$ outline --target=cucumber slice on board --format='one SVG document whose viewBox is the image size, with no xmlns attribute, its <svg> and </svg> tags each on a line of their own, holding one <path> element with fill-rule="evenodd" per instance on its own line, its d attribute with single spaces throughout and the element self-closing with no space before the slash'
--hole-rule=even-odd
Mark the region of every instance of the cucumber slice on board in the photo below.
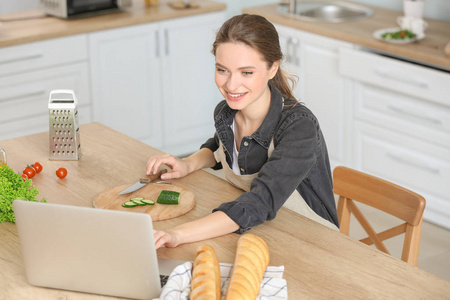
<svg viewBox="0 0 450 300">
<path fill-rule="evenodd" d="M 145 199 L 142 197 L 134 197 L 136 198 L 131 198 L 130 201 L 133 202 L 138 205 L 144 205 L 146 204 L 141 201 Z"/>
<path fill-rule="evenodd" d="M 123 202 L 122 206 L 125 207 L 129 208 L 137 206 L 139 204 L 135 204 L 137 203 L 130 201 L 128 201 L 124 203 Z"/>
<path fill-rule="evenodd" d="M 180 193 L 178 192 L 166 190 L 162 190 L 159 196 L 158 195 L 157 203 L 164 204 L 179 204 Z"/>
<path fill-rule="evenodd" d="M 148 199 L 145 199 L 141 200 L 141 202 L 147 205 L 153 205 L 156 203 L 152 200 Z"/>
</svg>

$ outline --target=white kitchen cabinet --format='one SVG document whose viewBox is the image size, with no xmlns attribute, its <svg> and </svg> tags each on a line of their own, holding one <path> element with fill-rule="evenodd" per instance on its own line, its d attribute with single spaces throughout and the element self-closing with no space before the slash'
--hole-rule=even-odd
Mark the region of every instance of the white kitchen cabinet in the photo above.
<svg viewBox="0 0 450 300">
<path fill-rule="evenodd" d="M 381 177 L 417 192 L 426 198 L 427 204 L 424 215 L 424 219 L 450 229 L 450 100 L 450 71 L 441 70 L 370 52 L 357 46 L 288 27 L 276 25 L 280 38 L 280 42 L 286 59 L 283 63 L 286 70 L 299 76 L 299 84 L 294 94 L 318 117 L 328 148 L 332 168 L 341 164 Z"/>
<path fill-rule="evenodd" d="M 93 33 L 89 35 L 94 106 L 94 119 L 152 146 L 175 155 L 181 155 L 195 152 L 203 142 L 214 134 L 213 119 L 212 115 L 214 107 L 221 98 L 214 83 L 214 56 L 210 53 L 216 31 L 223 22 L 224 12 L 219 12 L 173 20 L 133 26 Z"/>
<path fill-rule="evenodd" d="M 351 110 L 347 109 L 351 106 L 351 99 L 348 94 L 350 89 L 351 81 L 343 77 L 339 73 L 339 50 L 343 48 L 351 48 L 351 44 L 332 39 L 306 33 L 303 33 L 301 41 L 301 64 L 300 83 L 301 99 L 313 112 L 317 117 L 324 135 L 328 150 L 332 168 L 338 165 L 347 164 L 350 159 L 350 155 L 348 145 L 349 124 L 351 116 Z"/>
<path fill-rule="evenodd" d="M 79 101 L 79 118 L 80 123 L 92 122 L 91 109 L 89 75 L 87 57 L 87 42 L 85 34 L 69 37 L 56 39 L 16 46 L 7 47 L 0 49 L 0 140 L 49 130 L 48 97 L 52 89 L 70 89 L 74 90 Z"/>
<path fill-rule="evenodd" d="M 280 46 L 283 53 L 284 57 L 281 63 L 282 68 L 288 75 L 293 77 L 296 81 L 293 93 L 297 100 L 300 100 L 301 96 L 300 85 L 300 76 L 302 72 L 301 69 L 300 58 L 301 54 L 300 49 L 300 38 L 301 32 L 292 28 L 284 26 L 277 24 L 275 24 L 279 37 Z"/>
<path fill-rule="evenodd" d="M 126 27 L 89 34 L 89 40 L 91 59 L 92 89 L 94 120 L 102 123 L 127 135 L 140 140 L 159 149 L 162 145 L 161 119 L 162 101 L 161 80 L 160 75 L 161 69 L 158 56 L 158 24 L 150 23 L 136 26 Z"/>
<path fill-rule="evenodd" d="M 354 152 L 353 165 L 358 169 L 389 180 L 423 195 L 427 201 L 424 218 L 429 221 L 450 229 L 450 102 L 448 96 L 450 92 L 450 73 L 440 70 L 414 64 L 356 49 L 347 49 L 340 52 L 340 70 L 342 75 L 354 80 L 354 120 L 352 125 L 354 134 L 353 146 Z"/>
<path fill-rule="evenodd" d="M 339 48 L 352 48 L 351 44 L 301 31 L 280 25 L 276 25 L 280 38 L 280 42 L 285 58 L 283 65 L 287 72 L 298 76 L 298 83 L 294 92 L 297 99 L 306 105 L 317 116 L 326 141 L 332 168 L 337 165 L 346 164 L 350 158 L 348 147 L 349 121 L 352 112 L 347 109 L 351 106 L 351 100 L 348 96 L 351 81 L 339 75 Z"/>
</svg>

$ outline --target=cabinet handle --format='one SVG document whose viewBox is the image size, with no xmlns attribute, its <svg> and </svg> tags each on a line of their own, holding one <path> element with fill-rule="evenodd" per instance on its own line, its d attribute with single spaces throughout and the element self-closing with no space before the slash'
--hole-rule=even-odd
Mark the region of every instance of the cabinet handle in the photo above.
<svg viewBox="0 0 450 300">
<path fill-rule="evenodd" d="M 424 82 L 416 80 L 411 80 L 406 78 L 399 74 L 394 74 L 382 69 L 375 69 L 374 72 L 378 75 L 384 78 L 392 79 L 400 82 L 419 87 L 420 88 L 428 88 L 428 84 Z"/>
<path fill-rule="evenodd" d="M 169 37 L 168 30 L 166 29 L 164 30 L 165 44 L 165 53 L 168 57 L 169 53 Z"/>
<path fill-rule="evenodd" d="M 155 49 L 156 57 L 159 57 L 160 55 L 160 44 L 159 31 L 156 31 L 155 34 Z"/>
<path fill-rule="evenodd" d="M 416 113 L 414 112 L 408 111 L 400 107 L 394 106 L 392 105 L 388 105 L 387 108 L 392 111 L 408 116 L 416 118 L 438 125 L 442 125 L 442 120 L 428 116 L 421 115 L 420 113 Z"/>
<path fill-rule="evenodd" d="M 408 160 L 405 156 L 392 153 L 388 152 L 387 155 L 389 157 L 397 162 L 399 162 L 403 164 L 411 166 L 430 172 L 435 174 L 439 174 L 440 170 L 437 168 L 427 165 L 424 163 L 422 163 L 416 159 L 414 159 Z"/>
<path fill-rule="evenodd" d="M 19 95 L 8 97 L 0 98 L 0 102 L 3 102 L 15 100 L 28 97 L 40 96 L 45 95 L 46 91 L 43 90 L 39 91 L 31 92 Z"/>
<path fill-rule="evenodd" d="M 299 66 L 299 60 L 296 54 L 296 52 L 298 45 L 298 39 L 296 38 L 288 38 L 287 45 L 286 43 L 287 61 L 288 63 L 292 63 L 296 65 L 297 66 Z"/>
<path fill-rule="evenodd" d="M 37 59 L 43 57 L 43 54 L 39 53 L 35 54 L 31 54 L 19 57 L 9 59 L 5 60 L 0 60 L 0 65 L 5 64 L 13 63 L 26 60 L 30 60 Z"/>
<path fill-rule="evenodd" d="M 299 58 L 297 56 L 298 52 L 299 40 L 296 38 L 292 38 L 293 50 L 294 64 L 297 66 L 299 66 L 300 62 Z"/>
<path fill-rule="evenodd" d="M 290 50 L 292 42 L 292 38 L 289 37 L 286 43 L 286 59 L 289 64 L 291 61 L 291 55 Z"/>
</svg>

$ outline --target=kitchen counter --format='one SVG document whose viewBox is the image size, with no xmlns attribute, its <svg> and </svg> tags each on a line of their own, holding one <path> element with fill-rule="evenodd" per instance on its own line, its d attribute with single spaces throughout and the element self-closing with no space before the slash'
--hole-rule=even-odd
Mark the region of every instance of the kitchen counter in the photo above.
<svg viewBox="0 0 450 300">
<path fill-rule="evenodd" d="M 404 45 L 396 45 L 377 40 L 372 35 L 374 31 L 385 28 L 394 27 L 398 27 L 396 20 L 401 14 L 400 12 L 384 9 L 364 4 L 364 6 L 371 7 L 374 11 L 374 15 L 366 19 L 339 23 L 313 22 L 303 21 L 285 16 L 277 12 L 277 4 L 271 4 L 247 8 L 242 11 L 246 13 L 262 15 L 272 22 L 309 32 L 336 39 L 348 42 L 406 59 L 450 70 L 450 57 L 445 56 L 444 49 L 446 45 L 450 40 L 450 22 L 439 21 L 430 19 L 425 19 L 429 26 L 425 33 L 426 37 L 422 41 Z"/>
<path fill-rule="evenodd" d="M 270 251 L 270 266 L 285 266 L 283 276 L 287 282 L 289 299 L 366 299 L 370 298 L 415 299 L 444 299 L 450 294 L 450 283 L 420 269 L 375 249 L 345 235 L 314 222 L 286 208 L 281 208 L 275 219 L 255 227 L 248 231 L 265 239 Z M 48 161 L 48 132 L 0 141 L 8 156 L 8 165 L 15 170 L 20 170 L 25 165 L 38 160 L 43 164 L 43 171 L 33 178 L 33 182 L 40 192 L 38 199 L 46 198 L 49 203 L 92 207 L 94 198 L 101 192 L 111 187 L 135 182 L 142 174 L 149 156 L 163 153 L 158 150 L 98 123 L 93 123 L 80 126 L 82 158 L 77 161 Z M 16 224 L 0 222 L 0 299 L 118 299 L 96 295 L 36 287 L 27 283 Z M 201 170 L 173 181 L 177 186 L 188 189 L 194 193 L 197 204 L 191 211 L 179 217 L 154 223 L 155 229 L 166 229 L 205 216 L 222 203 L 234 200 L 243 192 L 220 178 Z M 228 234 L 223 236 L 199 242 L 181 245 L 175 248 L 162 248 L 157 251 L 160 257 L 184 260 L 193 260 L 198 246 L 205 243 L 214 247 L 220 262 L 233 263 L 239 234 Z M 67 177 L 61 180 L 56 177 L 54 172 L 59 167 L 65 167 L 68 171 Z"/>
<path fill-rule="evenodd" d="M 0 16 L 1 20 L 17 20 L 15 21 L 1 21 L 0 32 L 0 48 L 10 46 L 54 38 L 122 27 L 189 16 L 211 12 L 220 11 L 226 9 L 226 5 L 222 3 L 205 0 L 198 0 L 199 8 L 181 9 L 173 9 L 168 4 L 175 0 L 160 0 L 159 6 L 145 6 L 142 0 L 133 0 L 133 6 L 125 11 L 92 17 L 77 19 L 66 20 L 44 15 L 41 11 L 30 11 L 14 14 Z"/>
</svg>

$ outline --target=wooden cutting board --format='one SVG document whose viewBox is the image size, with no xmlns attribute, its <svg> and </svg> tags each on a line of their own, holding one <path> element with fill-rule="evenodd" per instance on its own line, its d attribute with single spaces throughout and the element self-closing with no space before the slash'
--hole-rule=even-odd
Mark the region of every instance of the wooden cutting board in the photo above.
<svg viewBox="0 0 450 300">
<path fill-rule="evenodd" d="M 195 198 L 193 193 L 187 189 L 171 184 L 162 184 L 150 183 L 135 192 L 123 195 L 119 195 L 117 194 L 132 184 L 130 184 L 113 187 L 104 191 L 97 195 L 93 202 L 93 206 L 98 208 L 134 212 L 147 213 L 151 216 L 153 221 L 161 221 L 177 217 L 190 211 L 196 204 Z M 175 191 L 180 193 L 180 199 L 179 204 L 175 205 L 160 204 L 156 202 L 159 195 L 162 190 L 166 190 Z M 123 203 L 134 197 L 142 197 L 155 201 L 154 205 L 137 206 L 135 207 L 129 208 L 121 207 Z"/>
</svg>

